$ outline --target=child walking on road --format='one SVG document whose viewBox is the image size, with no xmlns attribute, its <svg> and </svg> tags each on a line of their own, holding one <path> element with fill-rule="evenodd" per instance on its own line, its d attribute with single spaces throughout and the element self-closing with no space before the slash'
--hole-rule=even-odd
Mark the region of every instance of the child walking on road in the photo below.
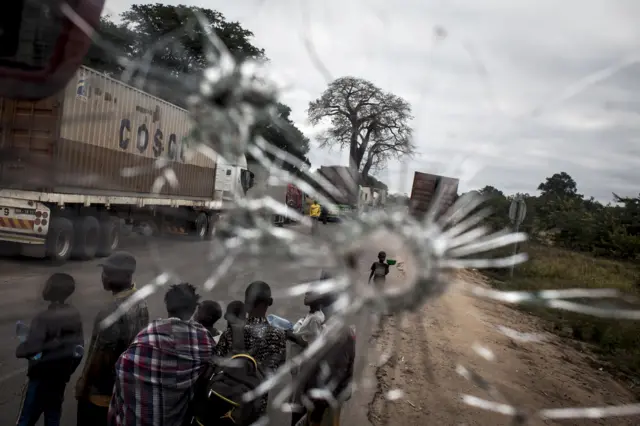
<svg viewBox="0 0 640 426">
<path fill-rule="evenodd" d="M 84 341 L 81 317 L 77 309 L 66 302 L 75 290 L 75 281 L 69 274 L 55 273 L 48 278 L 42 293 L 43 300 L 51 303 L 47 309 L 36 316 L 32 321 L 27 339 L 16 348 L 16 357 L 28 359 L 28 383 L 23 395 L 22 405 L 17 426 L 34 426 L 43 414 L 45 426 L 59 426 L 65 389 L 70 378 L 81 362 L 82 355 L 78 348 L 84 346 Z"/>
<path fill-rule="evenodd" d="M 384 251 L 380 251 L 378 255 L 378 261 L 374 262 L 371 267 L 371 272 L 369 278 L 369 283 L 373 278 L 374 284 L 381 285 L 385 283 L 386 277 L 389 273 L 389 265 L 386 261 L 386 254 Z"/>
</svg>

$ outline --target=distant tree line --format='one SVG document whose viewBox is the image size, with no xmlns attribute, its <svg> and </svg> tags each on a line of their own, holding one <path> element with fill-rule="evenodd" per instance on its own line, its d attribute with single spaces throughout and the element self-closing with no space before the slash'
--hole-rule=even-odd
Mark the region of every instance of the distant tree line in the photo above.
<svg viewBox="0 0 640 426">
<path fill-rule="evenodd" d="M 487 205 L 491 207 L 493 213 L 487 218 L 486 223 L 495 229 L 511 226 L 508 214 L 511 202 L 515 196 L 522 196 L 527 206 L 527 215 L 520 229 L 528 234 L 533 240 L 577 251 L 586 252 L 599 256 L 630 260 L 637 260 L 640 256 L 640 197 L 621 197 L 614 193 L 611 203 L 603 204 L 592 197 L 586 198 L 579 193 L 575 180 L 567 173 L 561 172 L 547 178 L 538 187 L 539 195 L 519 194 L 507 196 L 500 190 L 489 185 L 477 191 L 487 198 Z"/>
</svg>

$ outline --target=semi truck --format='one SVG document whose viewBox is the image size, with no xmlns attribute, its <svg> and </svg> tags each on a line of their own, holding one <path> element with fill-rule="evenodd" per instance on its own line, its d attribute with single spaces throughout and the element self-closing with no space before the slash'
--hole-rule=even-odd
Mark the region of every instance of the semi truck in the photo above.
<svg viewBox="0 0 640 426">
<path fill-rule="evenodd" d="M 262 215 L 269 215 L 273 225 L 280 226 L 293 222 L 292 217 L 289 212 L 300 214 L 304 214 L 304 201 L 305 197 L 302 191 L 295 185 L 291 183 L 284 183 L 278 180 L 272 179 L 271 172 L 262 165 L 255 162 L 252 162 L 247 166 L 254 176 L 256 183 L 246 193 L 247 198 L 252 199 L 264 197 L 270 197 L 287 207 L 287 214 L 276 214 L 263 210 Z"/>
<path fill-rule="evenodd" d="M 303 194 L 294 184 L 283 184 L 281 185 L 269 185 L 264 195 L 268 196 L 281 203 L 287 206 L 287 210 L 301 215 L 303 214 Z M 281 226 L 293 222 L 291 215 L 274 214 L 272 215 L 273 223 L 277 226 Z"/>
<path fill-rule="evenodd" d="M 200 239 L 210 236 L 234 194 L 245 194 L 253 184 L 254 176 L 248 169 L 245 156 L 225 161 L 214 153 L 206 154 L 189 148 L 191 131 L 195 128 L 188 111 L 87 67 L 81 67 L 63 91 L 55 96 L 38 101 L 26 101 L 0 98 L 0 244 L 28 255 L 45 257 L 60 263 L 70 258 L 85 259 L 107 256 L 119 246 L 122 222 L 134 225 L 145 224 L 158 231 L 190 234 Z"/>
<path fill-rule="evenodd" d="M 411 193 L 409 201 L 409 210 L 410 214 L 419 219 L 423 218 L 430 209 L 434 208 L 433 203 L 435 196 L 441 191 L 441 197 L 437 215 L 444 213 L 456 201 L 458 194 L 459 179 L 437 175 L 419 172 L 415 171 L 414 176 Z"/>
</svg>

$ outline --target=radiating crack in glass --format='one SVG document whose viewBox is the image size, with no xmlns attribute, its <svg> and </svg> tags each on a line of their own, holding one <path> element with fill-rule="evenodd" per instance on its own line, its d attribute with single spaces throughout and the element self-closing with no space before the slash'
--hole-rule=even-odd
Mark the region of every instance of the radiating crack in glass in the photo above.
<svg viewBox="0 0 640 426">
<path fill-rule="evenodd" d="M 340 224 L 340 231 L 330 235 L 313 235 L 275 227 L 265 217 L 265 213 L 287 216 L 309 226 L 308 219 L 293 212 L 280 202 L 267 196 L 248 200 L 237 195 L 229 208 L 232 217 L 243 217 L 243 221 L 222 220 L 215 232 L 231 231 L 234 236 L 213 238 L 207 262 L 214 266 L 204 285 L 209 291 L 223 279 L 239 256 L 245 252 L 257 256 L 270 256 L 274 244 L 281 243 L 282 251 L 274 254 L 294 259 L 305 265 L 327 266 L 336 271 L 332 278 L 297 284 L 276 295 L 280 297 L 297 297 L 311 289 L 318 292 L 338 292 L 340 296 L 334 307 L 337 314 L 328 321 L 325 333 L 299 355 L 291 359 L 246 398 L 255 398 L 286 382 L 293 367 L 301 368 L 300 383 L 307 377 L 354 318 L 371 314 L 391 313 L 398 316 L 413 311 L 446 292 L 456 275 L 450 272 L 461 269 L 504 268 L 527 261 L 525 254 L 497 258 L 487 257 L 489 251 L 527 240 L 526 234 L 506 231 L 491 233 L 481 224 L 491 211 L 480 208 L 483 200 L 474 194 L 463 196 L 439 218 L 443 192 L 438 192 L 432 210 L 422 219 L 417 220 L 401 210 L 378 211 Z M 287 163 L 305 170 L 301 161 L 250 132 L 257 119 L 270 119 L 273 125 L 285 129 L 275 112 L 278 89 L 262 71 L 260 64 L 252 61 L 237 63 L 217 36 L 209 31 L 207 57 L 211 64 L 199 77 L 195 85 L 179 82 L 165 71 L 150 66 L 151 50 L 140 62 L 119 58 L 128 70 L 125 74 L 135 85 L 151 82 L 170 85 L 185 94 L 196 125 L 191 135 L 191 152 L 199 152 L 211 158 L 232 158 L 249 153 L 277 179 L 295 185 L 327 206 L 336 207 L 329 197 L 340 191 L 322 177 L 305 172 L 303 178 L 293 176 L 277 166 Z M 412 257 L 403 262 L 415 271 L 415 278 L 403 291 L 385 292 L 363 285 L 355 276 L 346 261 L 353 253 L 354 242 L 363 242 L 382 229 L 401 238 Z M 604 318 L 640 320 L 640 310 L 590 307 L 584 300 L 603 298 L 624 298 L 618 291 L 607 289 L 546 290 L 538 292 L 502 291 L 471 285 L 467 289 L 475 297 L 503 303 L 535 305 Z M 640 414 L 640 404 L 605 407 L 563 408 L 543 409 L 535 413 L 514 405 L 485 378 L 460 364 L 456 371 L 488 393 L 489 400 L 470 395 L 460 395 L 466 405 L 514 417 L 514 424 L 525 424 L 534 417 L 550 419 L 600 418 Z M 178 278 L 163 270 L 155 279 L 141 287 L 136 296 L 103 322 L 102 327 L 109 326 L 131 305 Z M 177 187 L 179 183 L 169 161 L 158 159 L 152 170 L 125 169 L 122 176 L 132 176 L 162 170 L 151 191 L 158 193 L 166 185 Z M 560 95 L 557 102 L 573 95 L 587 85 L 637 61 L 634 55 L 596 75 L 588 77 Z M 498 331 L 515 340 L 532 343 L 539 341 L 540 337 L 498 325 Z M 285 386 L 274 398 L 273 404 L 286 411 L 290 394 L 299 382 Z M 329 79 L 329 73 L 315 53 L 311 38 L 304 35 L 305 45 L 320 74 Z M 67 4 L 61 10 L 80 28 L 90 34 L 90 28 Z M 488 361 L 500 361 L 491 351 L 479 344 L 474 344 L 473 351 Z M 329 389 L 315 389 L 310 396 L 327 397 L 332 404 L 336 403 Z M 406 396 L 401 388 L 386 392 L 387 400 L 395 400 Z M 93 40 L 115 55 L 117 50 L 92 33 Z M 208 28 L 204 16 L 195 16 L 191 24 Z M 357 373 L 352 386 L 366 385 Z M 164 46 L 170 41 L 168 37 L 157 42 L 156 49 Z M 308 183 L 313 180 L 325 191 L 319 191 Z M 446 35 L 446 28 L 437 27 L 437 34 Z M 378 365 L 389 359 L 390 353 L 378 360 Z M 262 418 L 258 424 L 267 424 L 268 419 Z"/>
</svg>

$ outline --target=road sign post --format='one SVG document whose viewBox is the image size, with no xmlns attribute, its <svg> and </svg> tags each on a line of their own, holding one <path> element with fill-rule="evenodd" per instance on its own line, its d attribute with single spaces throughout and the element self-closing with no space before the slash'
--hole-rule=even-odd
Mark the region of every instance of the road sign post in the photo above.
<svg viewBox="0 0 640 426">
<path fill-rule="evenodd" d="M 526 216 L 526 203 L 522 197 L 517 197 L 512 200 L 509 211 L 509 217 L 514 227 L 514 232 L 518 232 L 519 228 Z M 517 254 L 518 244 L 517 241 L 514 245 L 514 250 L 513 255 L 515 256 Z M 513 276 L 514 270 L 514 265 L 511 265 L 510 270 L 510 278 L 514 277 Z"/>
</svg>

